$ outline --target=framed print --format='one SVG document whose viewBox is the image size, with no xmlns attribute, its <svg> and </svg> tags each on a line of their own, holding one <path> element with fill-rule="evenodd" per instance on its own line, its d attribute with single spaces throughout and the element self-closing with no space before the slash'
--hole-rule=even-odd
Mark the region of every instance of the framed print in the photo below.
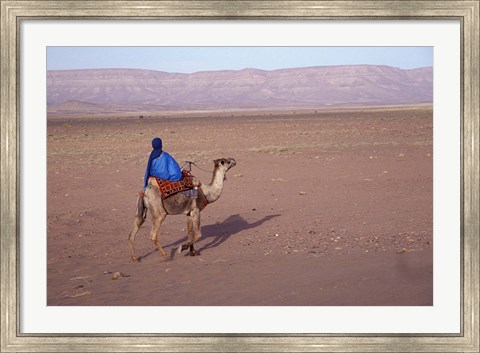
<svg viewBox="0 0 480 353">
<path fill-rule="evenodd" d="M 208 351 L 239 352 L 276 351 L 479 352 L 479 327 L 479 3 L 467 1 L 356 1 L 234 1 L 1 1 L 1 352 Z"/>
</svg>

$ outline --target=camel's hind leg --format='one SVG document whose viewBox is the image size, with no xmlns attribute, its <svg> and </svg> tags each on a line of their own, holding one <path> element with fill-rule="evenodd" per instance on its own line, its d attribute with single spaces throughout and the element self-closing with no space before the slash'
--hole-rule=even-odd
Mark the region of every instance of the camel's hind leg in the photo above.
<svg viewBox="0 0 480 353">
<path fill-rule="evenodd" d="M 141 218 L 140 219 L 136 219 L 133 223 L 131 230 L 130 228 L 130 233 L 128 237 L 128 243 L 130 246 L 130 256 L 133 262 L 137 262 L 137 257 L 135 254 L 135 248 L 134 244 L 135 240 L 135 236 L 136 236 L 138 231 L 142 225 L 145 221 L 145 219 Z"/>
<path fill-rule="evenodd" d="M 133 262 L 137 262 L 137 258 L 135 254 L 134 245 L 135 237 L 139 229 L 145 221 L 147 214 L 147 208 L 144 201 L 144 194 L 142 191 L 137 198 L 137 208 L 134 222 L 130 230 L 129 237 L 129 243 L 131 251 L 131 258 Z"/>
<path fill-rule="evenodd" d="M 162 256 L 167 257 L 167 255 L 161 246 L 158 240 L 158 236 L 160 232 L 160 228 L 162 223 L 165 219 L 166 218 L 166 214 L 161 214 L 153 218 L 153 226 L 151 232 L 151 240 L 158 249 Z"/>
<path fill-rule="evenodd" d="M 145 220 L 144 216 L 140 217 L 137 216 L 134 221 L 129 234 L 129 243 L 131 251 L 131 259 L 133 262 L 137 262 L 137 258 L 135 254 L 134 243 L 136 234 L 142 225 L 145 221 Z"/>
</svg>

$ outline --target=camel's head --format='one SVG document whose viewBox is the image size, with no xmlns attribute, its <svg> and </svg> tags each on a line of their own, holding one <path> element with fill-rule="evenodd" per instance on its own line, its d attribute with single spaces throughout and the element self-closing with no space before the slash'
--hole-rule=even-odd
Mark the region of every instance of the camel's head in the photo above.
<svg viewBox="0 0 480 353">
<path fill-rule="evenodd" d="M 227 171 L 236 165 L 236 163 L 235 159 L 231 158 L 222 158 L 220 159 L 214 160 L 215 168 L 216 169 L 220 170 L 225 176 Z M 225 177 L 224 177 L 225 179 L 227 178 Z"/>
</svg>

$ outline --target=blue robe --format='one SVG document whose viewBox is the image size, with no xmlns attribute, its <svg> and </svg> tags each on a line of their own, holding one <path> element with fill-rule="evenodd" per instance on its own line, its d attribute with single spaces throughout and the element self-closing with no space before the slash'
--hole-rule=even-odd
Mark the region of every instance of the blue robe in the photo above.
<svg viewBox="0 0 480 353">
<path fill-rule="evenodd" d="M 154 176 L 162 179 L 174 181 L 178 181 L 182 179 L 183 175 L 180 167 L 173 157 L 169 154 L 164 151 L 159 156 L 151 161 L 150 166 L 150 170 L 146 172 L 144 183 L 144 187 L 146 186 L 147 182 L 149 176 Z"/>
</svg>

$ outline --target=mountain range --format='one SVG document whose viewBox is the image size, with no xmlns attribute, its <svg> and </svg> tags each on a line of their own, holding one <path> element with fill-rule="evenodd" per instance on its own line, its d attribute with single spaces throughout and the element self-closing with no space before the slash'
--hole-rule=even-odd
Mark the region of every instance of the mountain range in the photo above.
<svg viewBox="0 0 480 353">
<path fill-rule="evenodd" d="M 170 110 L 218 109 L 313 108 L 344 106 L 399 105 L 425 103 L 433 103 L 433 71 L 431 67 L 406 70 L 388 66 L 370 65 L 350 65 L 348 66 L 326 66 L 282 69 L 269 71 L 256 69 L 209 71 L 187 74 L 135 69 L 110 69 L 56 70 L 47 72 L 47 103 L 49 111 L 87 111 L 123 109 L 132 111 L 149 110 L 153 111 Z"/>
</svg>

